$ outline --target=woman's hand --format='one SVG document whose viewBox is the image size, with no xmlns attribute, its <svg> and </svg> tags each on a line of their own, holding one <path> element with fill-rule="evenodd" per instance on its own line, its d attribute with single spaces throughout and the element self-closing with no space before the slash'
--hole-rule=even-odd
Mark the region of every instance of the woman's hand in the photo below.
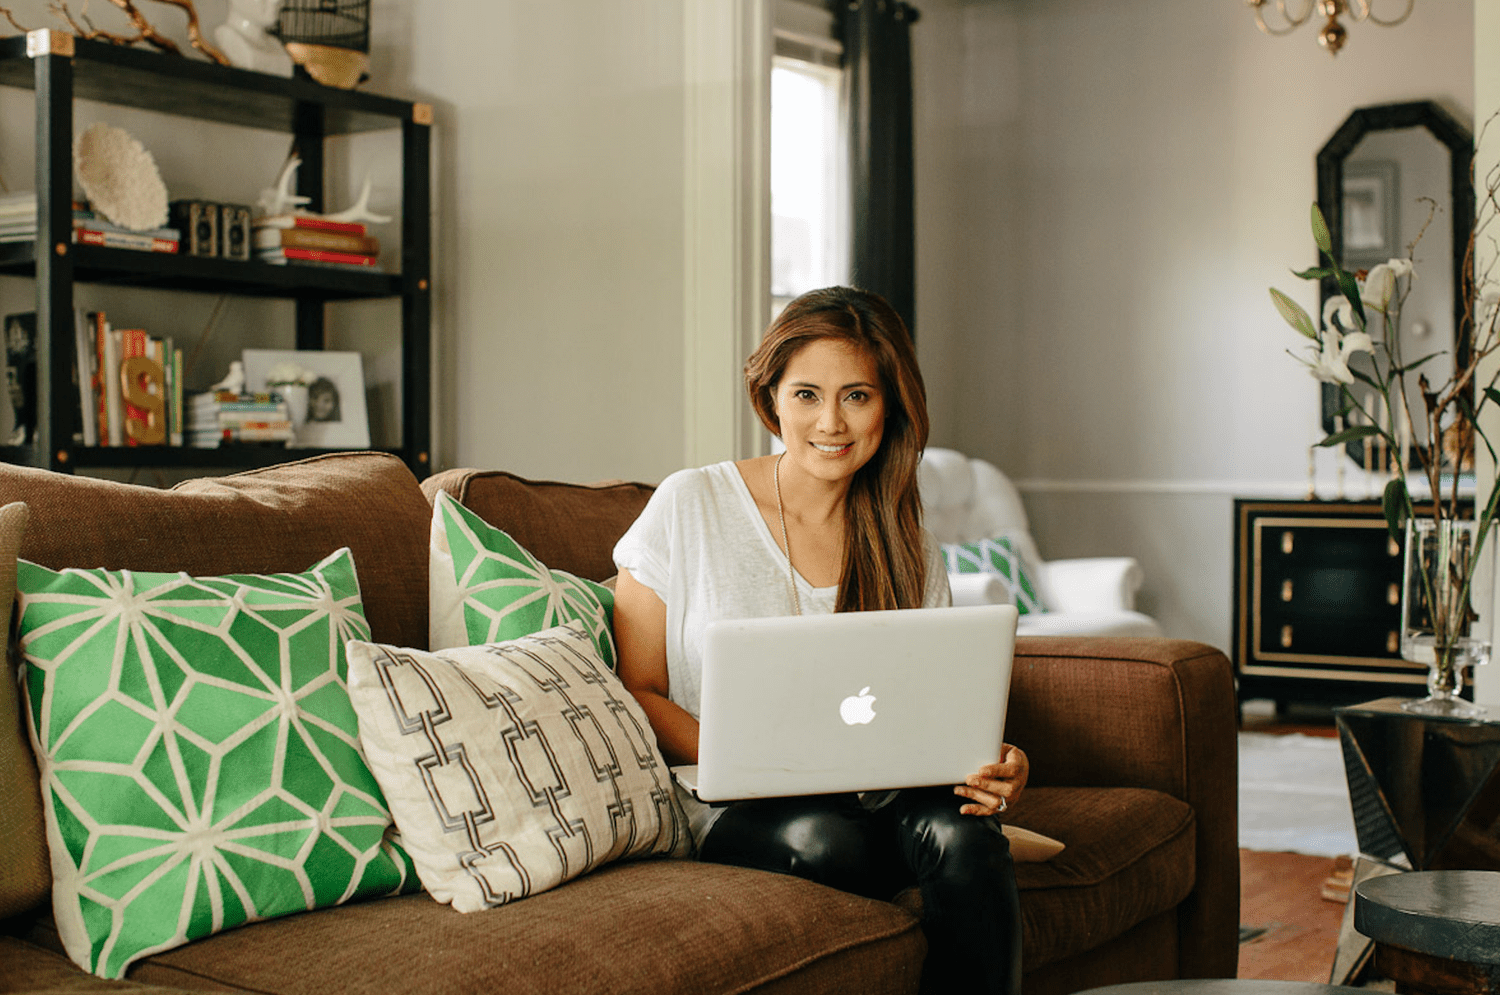
<svg viewBox="0 0 1500 995">
<path fill-rule="evenodd" d="M 956 795 L 970 799 L 970 803 L 962 805 L 960 812 L 967 815 L 984 816 L 997 814 L 1018 803 L 1028 778 L 1029 762 L 1024 751 L 1009 744 L 1003 744 L 999 761 L 982 767 L 976 774 L 970 776 L 964 785 L 955 786 L 954 791 Z"/>
</svg>

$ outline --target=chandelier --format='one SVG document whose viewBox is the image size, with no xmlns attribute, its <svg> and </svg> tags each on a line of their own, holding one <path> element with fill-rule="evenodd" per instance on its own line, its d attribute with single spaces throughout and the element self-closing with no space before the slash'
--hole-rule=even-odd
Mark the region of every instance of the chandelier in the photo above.
<svg viewBox="0 0 1500 995">
<path fill-rule="evenodd" d="M 1315 9 L 1327 19 L 1318 36 L 1318 42 L 1334 56 L 1343 47 L 1347 39 L 1347 31 L 1339 19 L 1346 14 L 1356 23 L 1368 20 L 1380 26 L 1395 26 L 1404 22 L 1411 14 L 1415 0 L 1406 0 L 1405 10 L 1393 20 L 1384 20 L 1371 13 L 1375 0 L 1306 0 L 1299 16 L 1288 11 L 1288 0 L 1274 0 L 1274 7 L 1282 25 L 1274 28 L 1265 20 L 1264 9 L 1271 4 L 1271 0 L 1246 0 L 1247 5 L 1254 9 L 1257 26 L 1265 33 L 1271 35 L 1284 35 L 1299 27 L 1310 19 Z"/>
</svg>

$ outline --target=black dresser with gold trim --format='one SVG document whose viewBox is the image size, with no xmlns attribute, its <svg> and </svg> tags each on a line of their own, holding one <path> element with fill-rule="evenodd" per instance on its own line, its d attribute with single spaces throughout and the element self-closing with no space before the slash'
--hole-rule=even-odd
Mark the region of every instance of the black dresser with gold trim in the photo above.
<svg viewBox="0 0 1500 995">
<path fill-rule="evenodd" d="M 1233 652 L 1240 699 L 1273 698 L 1279 707 L 1294 700 L 1343 705 L 1389 696 L 1421 696 L 1428 668 L 1402 660 L 1399 654 L 1403 548 L 1390 536 L 1378 501 L 1301 501 L 1236 499 L 1234 503 L 1234 591 Z"/>
</svg>

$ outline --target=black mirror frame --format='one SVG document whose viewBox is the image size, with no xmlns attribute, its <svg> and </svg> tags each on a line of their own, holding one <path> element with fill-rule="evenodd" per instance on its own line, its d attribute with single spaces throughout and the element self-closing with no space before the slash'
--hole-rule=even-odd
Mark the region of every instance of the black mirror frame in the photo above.
<svg viewBox="0 0 1500 995">
<path fill-rule="evenodd" d="M 1316 155 L 1317 200 L 1328 226 L 1334 257 L 1342 259 L 1343 168 L 1345 159 L 1367 133 L 1424 126 L 1449 152 L 1451 234 L 1453 263 L 1453 308 L 1456 361 L 1463 365 L 1469 352 L 1471 333 L 1466 326 L 1466 289 L 1470 282 L 1467 257 L 1475 210 L 1472 175 L 1473 139 L 1470 129 L 1433 100 L 1365 107 L 1354 110 Z M 1321 415 L 1325 434 L 1333 433 L 1335 416 L 1340 409 L 1338 389 L 1325 382 L 1321 386 Z M 1325 300 L 1340 293 L 1331 278 L 1321 281 L 1319 313 Z M 1346 448 L 1351 458 L 1359 462 L 1363 451 L 1351 443 Z M 1324 266 L 1327 262 L 1319 254 L 1315 266 Z"/>
</svg>

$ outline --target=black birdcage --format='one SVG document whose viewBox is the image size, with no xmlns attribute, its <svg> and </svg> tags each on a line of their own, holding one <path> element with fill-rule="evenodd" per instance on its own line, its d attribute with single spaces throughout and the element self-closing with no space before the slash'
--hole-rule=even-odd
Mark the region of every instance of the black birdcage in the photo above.
<svg viewBox="0 0 1500 995">
<path fill-rule="evenodd" d="M 368 53 L 370 0 L 283 0 L 280 8 L 276 33 L 283 43 L 300 43 L 343 48 Z"/>
</svg>

